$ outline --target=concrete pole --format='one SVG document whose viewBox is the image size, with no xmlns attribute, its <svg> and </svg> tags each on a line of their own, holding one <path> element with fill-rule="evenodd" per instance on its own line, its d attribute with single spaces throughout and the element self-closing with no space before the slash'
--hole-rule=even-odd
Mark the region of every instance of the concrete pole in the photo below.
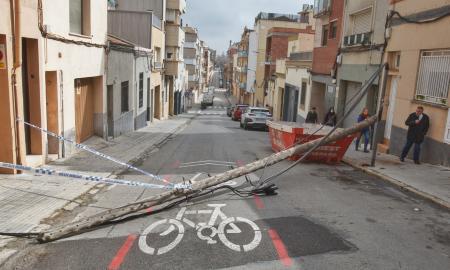
<svg viewBox="0 0 450 270">
<path fill-rule="evenodd" d="M 37 240 L 41 242 L 50 242 L 65 237 L 77 234 L 97 226 L 99 226 L 108 222 L 133 213 L 153 207 L 162 205 L 183 197 L 189 196 L 233 179 L 243 176 L 282 161 L 293 155 L 307 152 L 307 151 L 320 144 L 327 144 L 352 135 L 361 130 L 374 124 L 377 120 L 377 115 L 372 117 L 350 128 L 339 130 L 334 133 L 323 141 L 319 139 L 304 144 L 298 145 L 265 158 L 235 169 L 210 177 L 200 182 L 195 183 L 191 190 L 172 190 L 149 198 L 145 200 L 118 208 L 105 211 L 89 217 L 67 224 L 59 226 L 47 232 L 42 233 L 38 236 Z"/>
</svg>

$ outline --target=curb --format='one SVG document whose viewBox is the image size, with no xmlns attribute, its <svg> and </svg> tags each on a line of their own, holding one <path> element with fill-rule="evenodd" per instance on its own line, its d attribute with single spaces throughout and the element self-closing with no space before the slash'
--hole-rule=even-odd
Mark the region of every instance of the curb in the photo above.
<svg viewBox="0 0 450 270">
<path fill-rule="evenodd" d="M 409 185 L 381 173 L 375 171 L 363 166 L 357 164 L 350 159 L 346 158 L 343 158 L 342 162 L 354 168 L 365 172 L 371 175 L 382 179 L 383 180 L 395 185 L 403 189 L 413 193 L 440 206 L 445 208 L 450 209 L 450 203 L 435 196 L 417 189 Z"/>
</svg>

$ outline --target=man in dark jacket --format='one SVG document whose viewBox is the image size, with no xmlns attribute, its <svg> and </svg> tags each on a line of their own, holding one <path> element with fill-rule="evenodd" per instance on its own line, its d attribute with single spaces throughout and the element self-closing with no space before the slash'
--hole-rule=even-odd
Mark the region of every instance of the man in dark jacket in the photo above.
<svg viewBox="0 0 450 270">
<path fill-rule="evenodd" d="M 306 123 L 317 124 L 318 122 L 318 115 L 316 111 L 316 109 L 314 106 L 311 111 L 309 111 L 307 115 L 305 123 L 306 121 Z"/>
<path fill-rule="evenodd" d="M 414 143 L 414 161 L 416 164 L 420 164 L 420 147 L 424 140 L 429 128 L 429 117 L 423 113 L 424 109 L 421 105 L 416 110 L 416 112 L 411 114 L 407 119 L 405 123 L 409 128 L 407 135 L 407 141 L 402 153 L 400 159 L 403 163 L 409 151 Z"/>
</svg>

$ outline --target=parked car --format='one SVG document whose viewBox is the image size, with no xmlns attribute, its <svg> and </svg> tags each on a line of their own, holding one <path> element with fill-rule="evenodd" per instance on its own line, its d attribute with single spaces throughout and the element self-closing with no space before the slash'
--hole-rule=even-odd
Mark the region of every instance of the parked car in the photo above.
<svg viewBox="0 0 450 270">
<path fill-rule="evenodd" d="M 201 109 L 206 109 L 208 105 L 209 106 L 213 106 L 214 100 L 214 95 L 210 93 L 205 93 L 207 94 L 204 94 L 201 104 Z"/>
<path fill-rule="evenodd" d="M 231 105 L 227 107 L 227 116 L 231 117 L 235 106 L 233 105 Z"/>
<path fill-rule="evenodd" d="M 255 128 L 266 129 L 268 128 L 267 123 L 268 120 L 272 120 L 272 115 L 269 110 L 265 108 L 255 107 L 250 107 L 246 109 L 246 110 L 242 115 L 240 124 L 241 128 L 249 129 L 250 128 Z"/>
<path fill-rule="evenodd" d="M 237 105 L 236 105 L 232 113 L 231 119 L 234 121 L 239 121 L 241 120 L 241 116 L 244 111 L 249 107 L 249 105 L 239 104 Z"/>
</svg>

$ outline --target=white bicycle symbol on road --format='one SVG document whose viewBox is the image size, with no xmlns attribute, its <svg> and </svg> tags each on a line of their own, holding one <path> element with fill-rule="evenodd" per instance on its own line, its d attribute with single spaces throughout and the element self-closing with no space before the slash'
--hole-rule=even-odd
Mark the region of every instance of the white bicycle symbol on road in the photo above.
<svg viewBox="0 0 450 270">
<path fill-rule="evenodd" d="M 232 250 L 239 252 L 243 251 L 246 252 L 250 251 L 256 248 L 261 241 L 262 235 L 258 226 L 251 220 L 241 217 L 228 217 L 222 212 L 221 208 L 226 206 L 226 204 L 209 204 L 207 206 L 214 209 L 200 210 L 188 210 L 185 206 L 179 211 L 175 219 L 165 219 L 155 222 L 145 229 L 139 239 L 139 248 L 145 253 L 151 255 L 161 255 L 167 253 L 178 245 L 184 237 L 185 229 L 183 223 L 197 230 L 197 234 L 198 238 L 205 241 L 209 244 L 215 244 L 218 242 L 214 239 L 217 235 L 219 240 L 226 246 Z M 168 229 L 158 234 L 163 237 L 167 236 L 174 231 L 178 229 L 178 234 L 174 240 L 166 246 L 159 248 L 154 248 L 149 245 L 147 241 L 147 236 L 156 230 L 157 226 L 169 225 Z M 227 234 L 238 234 L 243 232 L 235 223 L 245 223 L 249 225 L 255 233 L 253 239 L 250 243 L 242 245 L 236 244 L 231 241 L 227 238 Z M 187 215 L 199 215 L 211 215 L 209 221 L 206 223 L 196 223 L 186 218 Z M 218 227 L 219 228 L 214 227 L 218 218 L 222 220 Z M 205 236 L 204 231 L 210 231 Z"/>
</svg>

